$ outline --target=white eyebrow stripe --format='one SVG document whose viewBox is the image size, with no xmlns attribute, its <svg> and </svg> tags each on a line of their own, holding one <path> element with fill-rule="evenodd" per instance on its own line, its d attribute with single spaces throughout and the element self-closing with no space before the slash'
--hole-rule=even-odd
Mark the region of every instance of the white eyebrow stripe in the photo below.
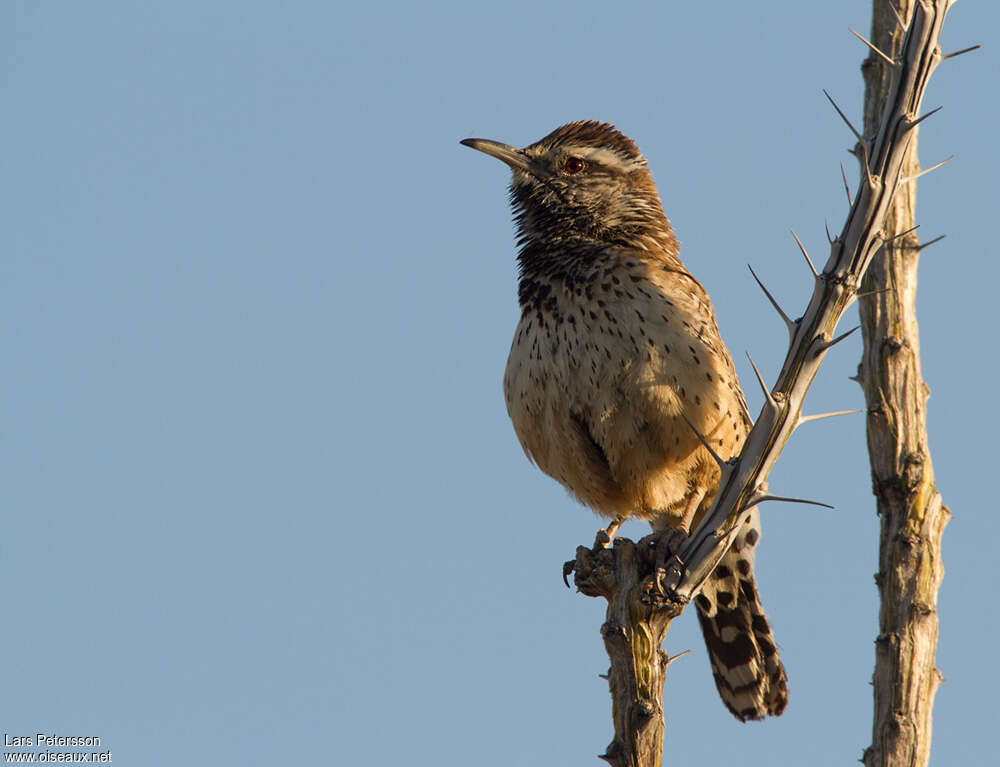
<svg viewBox="0 0 1000 767">
<path fill-rule="evenodd" d="M 628 158 L 613 150 L 602 147 L 573 147 L 569 149 L 570 153 L 587 161 L 595 162 L 608 167 L 624 172 L 630 172 L 646 166 L 647 162 L 640 154 L 638 158 Z"/>
</svg>

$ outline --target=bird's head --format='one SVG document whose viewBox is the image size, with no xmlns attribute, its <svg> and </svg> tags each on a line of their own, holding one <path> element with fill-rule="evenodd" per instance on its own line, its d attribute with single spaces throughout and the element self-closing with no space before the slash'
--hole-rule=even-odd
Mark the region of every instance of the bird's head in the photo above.
<svg viewBox="0 0 1000 767">
<path fill-rule="evenodd" d="M 643 242 L 654 242 L 670 232 L 647 162 L 634 142 L 609 124 L 595 121 L 582 121 L 565 124 L 540 140 L 522 149 L 490 140 L 470 138 L 460 142 L 499 159 L 512 168 L 511 199 L 522 244 L 558 244 L 571 240 L 585 240 L 644 247 Z"/>
</svg>

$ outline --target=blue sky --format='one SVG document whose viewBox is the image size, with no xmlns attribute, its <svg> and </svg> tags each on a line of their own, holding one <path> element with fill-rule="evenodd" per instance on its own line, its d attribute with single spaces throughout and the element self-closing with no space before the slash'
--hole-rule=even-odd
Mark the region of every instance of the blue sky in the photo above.
<svg viewBox="0 0 1000 767">
<path fill-rule="evenodd" d="M 7 734 L 96 735 L 120 765 L 215 764 L 593 764 L 612 736 L 599 603 L 564 589 L 559 570 L 578 544 L 591 542 L 599 520 L 526 462 L 504 412 L 500 380 L 517 315 L 513 240 L 502 165 L 457 144 L 468 135 L 527 145 L 569 119 L 612 120 L 643 147 L 691 269 L 709 290 L 753 408 L 760 408 L 745 349 L 772 381 L 784 354 L 785 333 L 745 267 L 751 264 L 792 315 L 806 305 L 811 281 L 787 229 L 794 227 L 819 262 L 825 260 L 824 218 L 838 230 L 846 210 L 839 163 L 855 178 L 850 136 L 821 93 L 824 87 L 860 122 L 862 45 L 846 30 L 870 27 L 868 3 L 695 4 L 691 3 L 560 4 L 64 3 L 17 1 L 0 10 L 0 97 L 3 101 L 0 290 L 0 463 L 3 684 L 0 725 Z M 988 652 L 1000 627 L 992 587 L 999 526 L 988 489 L 993 457 L 997 264 L 992 223 L 998 199 L 996 5 L 958 3 L 946 25 L 945 50 L 983 42 L 984 50 L 941 66 L 924 104 L 946 108 L 921 128 L 920 151 L 925 166 L 954 153 L 954 162 L 919 182 L 921 237 L 949 236 L 922 256 L 919 302 L 932 453 L 939 486 L 955 517 L 945 534 L 939 665 L 947 681 L 936 698 L 934 762 L 957 765 L 994 751 L 996 673 Z M 774 492 L 830 502 L 836 511 L 774 504 L 766 508 L 757 577 L 790 675 L 790 709 L 780 720 L 741 726 L 718 702 L 695 620 L 686 615 L 669 631 L 668 651 L 694 650 L 670 669 L 665 700 L 669 761 L 754 764 L 850 764 L 870 741 L 877 529 L 860 416 L 811 424 L 792 439 L 770 481 Z M 863 406 L 853 381 L 861 343 L 854 338 L 830 354 L 806 405 L 808 413 Z"/>
</svg>

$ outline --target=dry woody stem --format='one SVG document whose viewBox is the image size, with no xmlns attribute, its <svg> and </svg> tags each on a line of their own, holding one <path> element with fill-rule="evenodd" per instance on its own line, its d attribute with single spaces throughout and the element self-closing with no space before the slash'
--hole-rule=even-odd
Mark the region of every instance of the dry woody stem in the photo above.
<svg viewBox="0 0 1000 767">
<path fill-rule="evenodd" d="M 935 485 L 928 446 L 925 404 L 929 393 L 921 374 L 915 300 L 920 247 L 914 229 L 915 183 L 909 181 L 893 199 L 884 227 L 889 241 L 865 274 L 860 309 L 864 349 L 858 377 L 867 403 L 867 432 L 873 484 L 880 521 L 879 569 L 876 578 L 881 604 L 874 679 L 874 715 L 872 745 L 864 752 L 865 767 L 924 767 L 929 761 L 934 694 L 942 678 L 934 663 L 938 629 L 937 594 L 943 574 L 940 552 L 942 531 L 950 516 Z M 874 55 L 864 63 L 866 133 L 874 131 L 891 83 L 892 70 Z M 889 0 L 874 1 L 871 41 L 883 51 L 898 57 L 904 38 Z M 903 175 L 913 178 L 920 174 L 915 136 L 904 158 Z M 913 0 L 900 0 L 897 13 L 905 19 L 913 12 Z"/>
<path fill-rule="evenodd" d="M 658 546 L 670 546 L 662 537 L 650 535 L 636 543 L 624 538 L 616 538 L 612 549 L 605 533 L 601 531 L 593 549 L 578 547 L 576 560 L 566 563 L 566 571 L 575 570 L 575 582 L 580 591 L 588 596 L 601 596 L 609 602 L 601 632 L 611 664 L 607 677 L 612 696 L 615 736 L 601 757 L 616 767 L 660 766 L 662 757 L 664 725 L 662 695 L 667 667 L 672 660 L 660 649 L 671 621 L 683 610 L 684 604 L 666 597 L 656 584 L 655 577 Z"/>
</svg>

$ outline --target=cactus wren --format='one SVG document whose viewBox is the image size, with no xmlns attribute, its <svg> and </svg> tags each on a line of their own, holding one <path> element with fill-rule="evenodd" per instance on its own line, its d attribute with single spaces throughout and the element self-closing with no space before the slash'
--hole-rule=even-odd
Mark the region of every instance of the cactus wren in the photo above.
<svg viewBox="0 0 1000 767">
<path fill-rule="evenodd" d="M 719 334 L 713 307 L 705 290 L 678 259 L 678 246 L 645 160 L 635 143 L 608 123 L 571 122 L 524 149 L 478 138 L 460 142 L 501 160 L 513 170 L 510 193 L 518 235 L 520 315 L 503 380 L 507 408 L 522 447 L 531 460 L 594 511 L 613 518 L 610 535 L 627 516 L 648 520 L 655 531 L 678 529 L 688 533 L 702 518 L 718 489 L 720 471 L 685 418 L 725 457 L 739 453 L 751 423 L 730 355 Z M 787 703 L 787 679 L 755 585 L 752 567 L 760 526 L 757 510 L 695 600 L 717 688 L 726 706 L 740 721 L 781 714 Z"/>
</svg>

